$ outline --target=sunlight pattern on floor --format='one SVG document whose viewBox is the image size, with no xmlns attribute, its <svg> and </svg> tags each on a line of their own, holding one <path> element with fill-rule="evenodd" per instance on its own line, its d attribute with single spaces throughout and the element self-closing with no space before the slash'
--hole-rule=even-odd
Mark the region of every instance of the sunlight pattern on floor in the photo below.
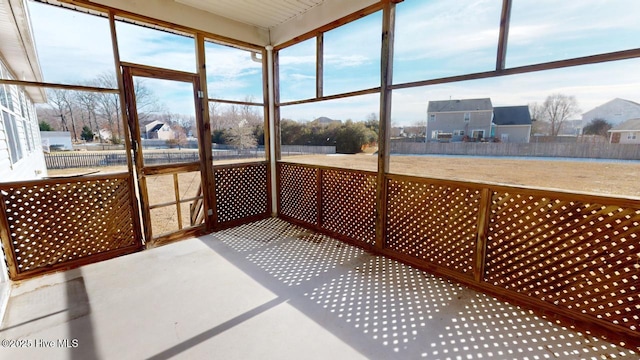
<svg viewBox="0 0 640 360">
<path fill-rule="evenodd" d="M 330 270 L 363 254 L 364 250 L 351 246 L 327 236 L 306 231 L 299 234 L 271 247 L 267 247 L 253 254 L 248 255 L 247 259 L 251 261 L 284 283 L 289 286 L 299 285 Z"/>
<path fill-rule="evenodd" d="M 216 233 L 215 237 L 233 249 L 239 252 L 249 252 L 263 247 L 273 241 L 285 238 L 298 236 L 306 231 L 302 228 L 276 219 L 266 219 L 251 224 L 247 224 L 232 228 Z"/>
<path fill-rule="evenodd" d="M 479 359 L 620 359 L 640 359 L 636 353 L 587 335 L 578 333 L 538 317 L 531 312 L 385 257 L 375 255 L 327 236 L 313 232 L 277 219 L 269 219 L 216 233 L 215 237 L 238 253 L 250 263 L 270 274 L 278 285 L 293 291 L 274 290 L 281 296 L 286 296 L 289 302 L 299 304 L 303 312 L 316 315 L 315 320 L 334 330 L 346 343 L 363 343 L 367 354 L 376 358 Z"/>
</svg>

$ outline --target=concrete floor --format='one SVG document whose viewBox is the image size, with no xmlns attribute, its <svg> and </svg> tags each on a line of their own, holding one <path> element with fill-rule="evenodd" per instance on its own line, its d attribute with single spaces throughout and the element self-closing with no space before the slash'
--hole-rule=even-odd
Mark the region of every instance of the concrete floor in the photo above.
<svg viewBox="0 0 640 360">
<path fill-rule="evenodd" d="M 91 265 L 14 284 L 0 335 L 4 346 L 0 348 L 0 359 L 163 359 L 174 358 L 197 359 L 352 359 L 365 358 L 388 359 L 567 359 L 640 358 L 638 354 L 596 339 L 585 337 L 536 317 L 528 312 L 455 284 L 385 258 L 371 255 L 362 250 L 275 219 L 269 219 L 247 225 Z"/>
</svg>

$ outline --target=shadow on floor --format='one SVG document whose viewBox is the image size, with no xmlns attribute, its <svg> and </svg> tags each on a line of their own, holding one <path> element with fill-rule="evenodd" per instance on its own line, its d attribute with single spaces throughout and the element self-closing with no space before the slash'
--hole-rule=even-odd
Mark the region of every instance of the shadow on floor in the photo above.
<svg viewBox="0 0 640 360">
<path fill-rule="evenodd" d="M 500 358 L 536 359 L 573 358 L 577 359 L 638 358 L 637 354 L 595 338 L 587 337 L 539 318 L 527 311 L 384 257 L 374 256 L 360 249 L 323 235 L 317 234 L 277 219 L 268 219 L 201 237 L 201 241 L 274 294 L 276 298 L 197 335 L 187 339 L 155 355 L 151 359 L 167 359 L 183 352 L 284 303 L 289 304 L 367 358 L 389 359 L 393 358 L 464 359 Z"/>
</svg>

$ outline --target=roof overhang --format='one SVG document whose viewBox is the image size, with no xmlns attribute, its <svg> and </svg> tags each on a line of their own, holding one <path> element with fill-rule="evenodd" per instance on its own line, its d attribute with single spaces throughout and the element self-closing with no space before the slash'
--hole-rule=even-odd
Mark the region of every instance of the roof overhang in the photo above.
<svg viewBox="0 0 640 360">
<path fill-rule="evenodd" d="M 268 45 L 277 46 L 316 29 L 381 1 L 377 0 L 249 0 L 151 0 L 140 1 L 119 0 L 60 0 L 60 2 L 77 5 L 96 4 L 171 23 L 263 47 Z"/>
<path fill-rule="evenodd" d="M 30 23 L 26 0 L 6 0 L 0 2 L 0 55 L 16 80 L 42 82 L 43 80 Z M 25 90 L 33 102 L 40 103 L 47 101 L 44 88 L 29 87 Z"/>
</svg>

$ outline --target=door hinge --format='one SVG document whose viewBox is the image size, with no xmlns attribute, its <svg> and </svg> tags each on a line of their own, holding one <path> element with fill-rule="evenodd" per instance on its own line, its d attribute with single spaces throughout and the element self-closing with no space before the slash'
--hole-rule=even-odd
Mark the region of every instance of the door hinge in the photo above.
<svg viewBox="0 0 640 360">
<path fill-rule="evenodd" d="M 210 216 L 214 215 L 213 214 L 213 210 L 212 209 L 208 209 L 207 214 Z"/>
<path fill-rule="evenodd" d="M 204 92 L 200 90 L 200 91 L 197 92 L 198 96 L 198 98 L 203 99 L 204 97 Z"/>
</svg>

